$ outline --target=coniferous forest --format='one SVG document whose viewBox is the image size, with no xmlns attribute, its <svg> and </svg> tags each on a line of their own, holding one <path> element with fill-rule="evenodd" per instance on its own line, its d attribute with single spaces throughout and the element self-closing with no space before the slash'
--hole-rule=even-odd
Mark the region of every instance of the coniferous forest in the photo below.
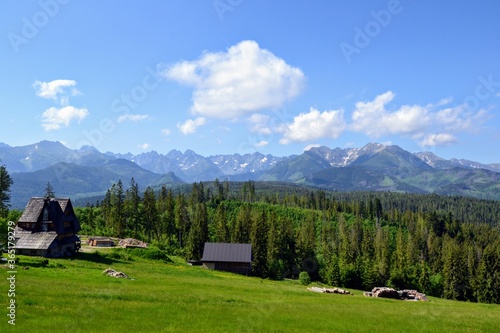
<svg viewBox="0 0 500 333">
<path fill-rule="evenodd" d="M 75 209 L 82 226 L 82 234 L 140 238 L 171 254 L 182 255 L 188 260 L 200 260 L 205 242 L 251 243 L 253 252 L 253 275 L 272 279 L 295 278 L 302 272 L 307 272 L 312 280 L 340 287 L 370 290 L 375 286 L 389 286 L 401 289 L 416 289 L 429 295 L 457 300 L 492 303 L 500 303 L 500 202 L 457 197 L 381 192 L 329 192 L 276 183 L 232 182 L 215 180 L 209 183 L 195 183 L 187 187 L 153 189 L 149 187 L 144 190 L 132 179 L 126 187 L 121 181 L 112 185 L 103 200 Z"/>
</svg>

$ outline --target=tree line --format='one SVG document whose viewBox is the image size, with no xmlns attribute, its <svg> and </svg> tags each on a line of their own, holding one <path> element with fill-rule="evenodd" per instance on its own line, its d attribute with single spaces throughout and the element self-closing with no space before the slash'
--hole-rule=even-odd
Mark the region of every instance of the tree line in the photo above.
<svg viewBox="0 0 500 333">
<path fill-rule="evenodd" d="M 237 183 L 217 180 L 209 183 L 196 182 L 190 186 L 190 190 L 173 190 L 164 186 L 157 190 L 149 187 L 142 192 L 133 178 L 126 190 L 121 181 L 111 186 L 102 201 L 76 209 L 83 233 L 122 237 L 134 237 L 148 241 L 172 254 L 183 255 L 186 259 L 200 260 L 205 242 L 251 243 L 253 255 L 252 269 L 254 275 L 273 279 L 294 278 L 304 271 L 314 280 L 337 286 L 368 290 L 376 286 L 391 286 L 397 288 L 413 288 L 430 295 L 458 300 L 500 303 L 500 231 L 497 217 L 500 211 L 500 202 L 432 195 L 414 195 L 395 193 L 340 193 L 282 187 L 272 191 L 252 181 Z"/>
</svg>

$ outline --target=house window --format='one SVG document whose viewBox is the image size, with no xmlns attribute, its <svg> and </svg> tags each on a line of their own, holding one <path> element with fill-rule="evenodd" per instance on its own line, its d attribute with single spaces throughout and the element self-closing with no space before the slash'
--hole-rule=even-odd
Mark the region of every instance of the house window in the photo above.
<svg viewBox="0 0 500 333">
<path fill-rule="evenodd" d="M 48 208 L 46 206 L 43 211 L 43 219 L 44 221 L 48 221 L 49 219 L 48 214 L 49 216 L 48 212 Z"/>
</svg>

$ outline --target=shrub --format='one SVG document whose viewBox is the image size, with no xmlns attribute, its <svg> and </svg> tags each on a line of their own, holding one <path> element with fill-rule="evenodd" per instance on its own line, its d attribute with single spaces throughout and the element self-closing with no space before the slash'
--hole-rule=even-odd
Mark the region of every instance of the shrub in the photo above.
<svg viewBox="0 0 500 333">
<path fill-rule="evenodd" d="M 149 259 L 158 260 L 162 260 L 167 262 L 171 262 L 171 260 L 164 251 L 160 250 L 159 248 L 153 247 L 149 247 L 144 249 L 139 248 L 133 249 L 131 253 L 142 258 Z"/>
<path fill-rule="evenodd" d="M 53 261 L 49 261 L 47 265 L 44 267 L 51 268 L 66 268 L 66 267 L 58 262 Z"/>
<path fill-rule="evenodd" d="M 303 285 L 309 285 L 311 281 L 310 277 L 308 273 L 309 272 L 302 271 L 299 275 L 299 282 Z"/>
</svg>

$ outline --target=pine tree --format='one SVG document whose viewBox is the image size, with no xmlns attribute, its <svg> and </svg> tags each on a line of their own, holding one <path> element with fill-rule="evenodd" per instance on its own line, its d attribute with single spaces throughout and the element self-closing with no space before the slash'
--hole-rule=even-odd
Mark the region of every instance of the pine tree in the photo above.
<svg viewBox="0 0 500 333">
<path fill-rule="evenodd" d="M 476 295 L 479 302 L 492 303 L 500 304 L 500 246 L 498 242 L 495 244 L 490 244 L 484 249 L 477 272 L 476 279 L 476 287 L 477 285 Z"/>
<path fill-rule="evenodd" d="M 283 262 L 279 261 L 280 247 L 280 235 L 279 228 L 278 224 L 279 222 L 274 214 L 269 218 L 268 226 L 267 241 L 267 261 L 268 265 L 267 270 L 269 278 L 280 280 L 282 278 L 283 268 Z"/>
<path fill-rule="evenodd" d="M 10 203 L 9 205 L 10 199 L 10 188 L 13 184 L 12 178 L 10 176 L 5 166 L 1 164 L 0 169 L 0 217 L 6 218 L 9 212 Z"/>
<path fill-rule="evenodd" d="M 245 204 L 239 208 L 236 218 L 235 225 L 233 229 L 232 241 L 235 243 L 241 243 L 245 244 L 250 242 L 250 236 L 251 214 L 251 210 L 249 205 Z"/>
<path fill-rule="evenodd" d="M 186 254 L 188 259 L 198 260 L 201 259 L 203 253 L 204 245 L 208 240 L 208 219 L 206 205 L 204 202 L 202 202 L 195 205 L 195 210 L 194 215 L 189 233 L 187 245 L 186 250 Z"/>
<path fill-rule="evenodd" d="M 176 235 L 175 220 L 175 202 L 173 196 L 172 191 L 167 189 L 165 185 L 163 185 L 160 191 L 157 203 L 158 212 L 160 221 L 160 232 L 165 235 L 169 244 L 172 242 L 172 238 Z"/>
<path fill-rule="evenodd" d="M 442 272 L 443 276 L 444 288 L 443 292 L 446 299 L 465 300 L 466 298 L 466 291 L 468 283 L 468 277 L 467 264 L 464 258 L 464 254 L 460 244 L 458 244 L 455 240 L 450 238 L 446 234 L 443 246 L 443 267 Z"/>
<path fill-rule="evenodd" d="M 377 272 L 378 277 L 378 281 L 381 285 L 385 285 L 389 278 L 390 270 L 390 261 L 389 236 L 388 232 L 386 228 L 378 228 L 375 235 L 374 246 L 374 256 L 375 254 L 374 262 L 374 266 Z"/>
<path fill-rule="evenodd" d="M 139 185 L 136 183 L 134 178 L 132 177 L 130 182 L 130 186 L 127 190 L 125 194 L 124 205 L 124 212 L 126 219 L 126 224 L 127 228 L 132 230 L 135 238 L 138 238 L 140 231 L 142 231 L 143 227 L 141 216 L 140 206 L 141 200 L 139 190 Z"/>
<path fill-rule="evenodd" d="M 297 238 L 297 242 L 296 246 L 298 259 L 302 261 L 308 258 L 314 257 L 316 244 L 315 243 L 315 237 L 314 214 L 308 214 L 306 218 L 302 223 L 298 231 Z"/>
<path fill-rule="evenodd" d="M 407 271 L 406 248 L 406 241 L 405 237 L 401 228 L 399 228 L 396 237 L 396 247 L 393 253 L 391 264 L 390 281 L 393 286 L 397 288 L 407 288 Z"/>
<path fill-rule="evenodd" d="M 161 236 L 161 232 L 159 224 L 159 220 L 156 205 L 156 197 L 153 189 L 148 186 L 144 192 L 143 205 L 143 217 L 145 230 L 149 243 L 154 235 L 157 240 L 159 240 Z"/>
<path fill-rule="evenodd" d="M 107 201 L 105 204 L 105 208 L 108 210 L 104 212 L 104 217 L 106 222 L 106 226 L 112 230 L 112 234 L 117 237 L 123 237 L 126 225 L 123 202 L 124 202 L 124 194 L 123 185 L 120 179 L 117 183 L 112 185 L 106 194 L 105 201 Z"/>
<path fill-rule="evenodd" d="M 182 249 L 185 245 L 185 240 L 186 236 L 189 232 L 191 226 L 191 222 L 187 211 L 186 202 L 184 195 L 180 194 L 175 198 L 174 217 L 175 223 L 175 227 L 177 230 L 179 247 Z"/>
<path fill-rule="evenodd" d="M 265 210 L 259 210 L 255 215 L 252 222 L 250 238 L 252 246 L 252 254 L 253 258 L 252 265 L 252 270 L 254 275 L 264 277 L 267 273 L 267 229 L 267 216 Z"/>
<path fill-rule="evenodd" d="M 224 243 L 228 243 L 230 241 L 228 228 L 227 225 L 227 216 L 225 208 L 224 203 L 220 203 L 217 207 L 215 214 L 214 220 L 216 229 L 215 232 L 215 238 L 216 242 Z"/>
<path fill-rule="evenodd" d="M 50 182 L 47 182 L 45 190 L 45 198 L 55 198 L 55 194 L 52 185 L 51 186 Z"/>
</svg>

